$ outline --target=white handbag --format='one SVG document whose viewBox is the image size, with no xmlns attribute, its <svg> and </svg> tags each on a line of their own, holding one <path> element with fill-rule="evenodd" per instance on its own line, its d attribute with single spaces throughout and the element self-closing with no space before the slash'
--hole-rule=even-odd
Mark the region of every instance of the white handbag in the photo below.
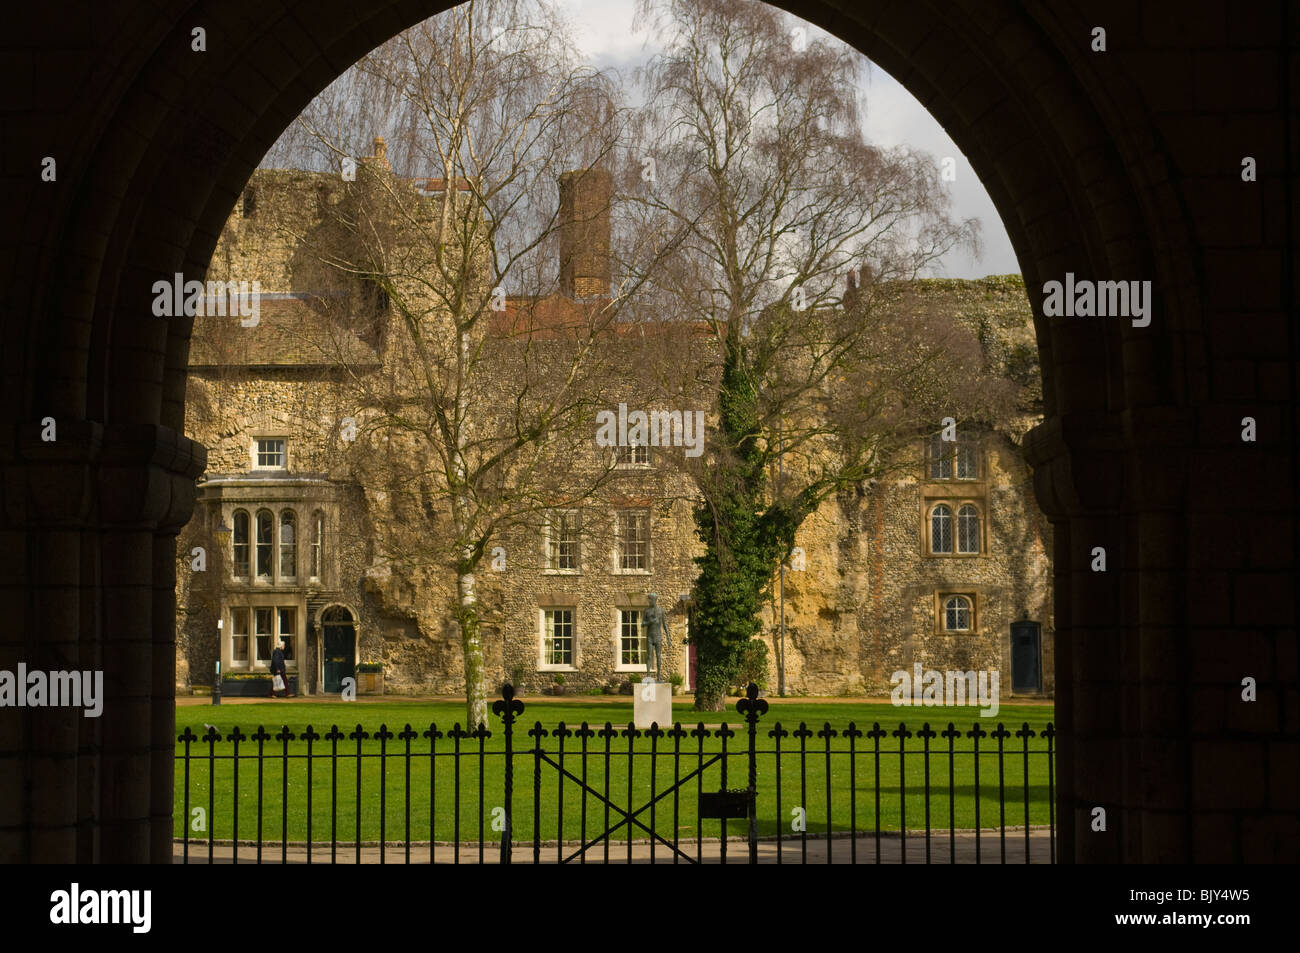
<svg viewBox="0 0 1300 953">
<path fill-rule="evenodd" d="M 272 683 L 273 687 L 273 691 L 283 691 L 285 688 L 285 684 L 283 678 L 278 674 L 274 675 Z"/>
</svg>

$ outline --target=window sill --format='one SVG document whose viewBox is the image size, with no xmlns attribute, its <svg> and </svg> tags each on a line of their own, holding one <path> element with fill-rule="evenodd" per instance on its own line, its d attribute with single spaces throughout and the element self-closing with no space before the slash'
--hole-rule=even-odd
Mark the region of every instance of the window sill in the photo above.
<svg viewBox="0 0 1300 953">
<path fill-rule="evenodd" d="M 628 672 L 635 673 L 637 672 L 644 673 L 648 672 L 648 663 L 641 663 L 632 665 L 618 664 L 615 668 L 615 672 Z"/>
<path fill-rule="evenodd" d="M 581 569 L 561 569 L 547 568 L 542 570 L 542 575 L 555 576 L 579 576 L 583 573 Z"/>
<path fill-rule="evenodd" d="M 559 665 L 543 664 L 538 666 L 537 672 L 579 672 L 578 668 L 572 665 Z"/>
<path fill-rule="evenodd" d="M 612 575 L 637 576 L 649 576 L 653 575 L 653 571 L 648 569 L 613 569 L 610 571 Z"/>
</svg>

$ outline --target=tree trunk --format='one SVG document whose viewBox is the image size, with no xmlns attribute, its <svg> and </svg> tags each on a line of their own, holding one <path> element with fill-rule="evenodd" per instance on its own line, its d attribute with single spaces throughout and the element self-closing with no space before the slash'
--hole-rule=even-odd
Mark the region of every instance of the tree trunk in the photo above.
<svg viewBox="0 0 1300 953">
<path fill-rule="evenodd" d="M 719 406 L 720 437 L 727 452 L 719 456 L 711 498 L 695 509 L 697 532 L 705 548 L 695 589 L 697 604 L 692 638 L 697 647 L 697 687 L 694 707 L 700 711 L 721 711 L 725 707 L 726 693 L 736 679 L 745 644 L 761 634 L 762 596 L 792 541 L 796 524 L 792 510 L 770 507 L 766 492 L 765 457 L 758 448 L 759 425 L 758 396 L 745 366 L 738 337 L 732 334 L 727 341 Z"/>
<path fill-rule="evenodd" d="M 694 710 L 704 712 L 719 712 L 725 710 L 726 696 L 726 689 L 717 682 L 707 678 L 706 666 L 701 661 L 697 653 L 697 683 L 694 695 Z"/>
<path fill-rule="evenodd" d="M 487 723 L 487 703 L 485 670 L 475 577 L 472 572 L 458 574 L 458 599 L 457 620 L 460 628 L 463 652 L 466 695 L 467 731 L 479 725 Z"/>
</svg>

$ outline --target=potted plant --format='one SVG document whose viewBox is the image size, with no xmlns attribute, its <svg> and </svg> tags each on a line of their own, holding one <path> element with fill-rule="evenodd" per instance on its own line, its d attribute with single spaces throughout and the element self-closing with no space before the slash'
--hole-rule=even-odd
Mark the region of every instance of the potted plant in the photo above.
<svg viewBox="0 0 1300 953">
<path fill-rule="evenodd" d="M 565 676 L 561 673 L 556 673 L 553 677 L 553 684 L 551 690 L 552 695 L 561 696 L 565 694 Z"/>
<path fill-rule="evenodd" d="M 356 667 L 358 694 L 384 694 L 384 670 L 382 662 L 361 662 Z"/>
<path fill-rule="evenodd" d="M 671 692 L 675 695 L 680 694 L 681 692 L 684 681 L 683 676 L 679 673 L 675 673 L 670 676 L 669 681 L 672 687 Z"/>
</svg>

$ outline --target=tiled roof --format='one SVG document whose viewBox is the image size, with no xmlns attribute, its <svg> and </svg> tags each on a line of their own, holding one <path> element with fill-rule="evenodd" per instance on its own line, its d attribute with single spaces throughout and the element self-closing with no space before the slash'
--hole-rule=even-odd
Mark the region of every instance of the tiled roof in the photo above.
<svg viewBox="0 0 1300 953">
<path fill-rule="evenodd" d="M 447 180 L 443 177 L 435 178 L 417 178 L 406 180 L 410 182 L 416 190 L 426 195 L 431 194 L 442 193 L 446 191 Z M 465 177 L 459 177 L 457 181 L 458 191 L 471 191 L 471 184 Z"/>
<path fill-rule="evenodd" d="M 669 321 L 628 321 L 602 314 L 602 310 L 610 305 L 610 298 L 571 299 L 560 292 L 541 297 L 509 296 L 504 311 L 491 314 L 489 326 L 494 334 L 506 337 L 530 337 L 537 339 L 585 338 L 594 329 L 620 337 L 681 330 L 684 323 Z M 704 322 L 693 322 L 695 333 L 706 333 L 710 330 Z"/>
</svg>

